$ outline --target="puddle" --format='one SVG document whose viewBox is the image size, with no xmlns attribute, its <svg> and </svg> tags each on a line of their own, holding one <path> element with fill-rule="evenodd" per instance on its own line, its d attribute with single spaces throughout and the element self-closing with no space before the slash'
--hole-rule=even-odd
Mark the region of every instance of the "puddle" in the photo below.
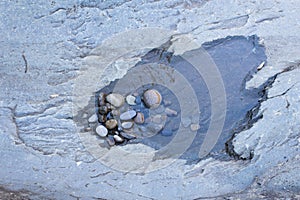
<svg viewBox="0 0 300 200">
<path fill-rule="evenodd" d="M 246 80 L 250 79 L 252 74 L 256 71 L 256 68 L 261 62 L 266 60 L 263 46 L 258 44 L 259 37 L 253 36 L 249 37 L 233 36 L 203 44 L 202 46 L 213 59 L 221 74 L 225 86 L 227 105 L 225 123 L 221 135 L 209 156 L 213 156 L 219 159 L 227 159 L 231 158 L 225 153 L 225 144 L 232 136 L 233 130 L 240 126 L 239 122 L 245 118 L 248 111 L 257 106 L 262 96 L 259 90 L 245 90 L 245 84 Z M 191 64 L 179 56 L 175 56 L 168 52 L 164 51 L 165 47 L 154 49 L 144 56 L 140 62 L 134 67 L 128 71 L 129 72 L 146 64 L 161 64 L 173 68 L 185 77 L 195 92 L 197 97 L 200 111 L 200 119 L 199 123 L 200 127 L 195 136 L 193 142 L 188 149 L 180 158 L 187 160 L 187 164 L 199 161 L 198 154 L 209 126 L 211 118 L 211 101 L 219 101 L 216 99 L 211 99 L 209 93 L 208 88 L 204 80 Z M 180 123 L 193 123 L 181 121 L 181 113 L 179 101 L 174 93 L 165 86 L 158 84 L 146 84 L 135 91 L 141 96 L 145 90 L 154 88 L 160 92 L 164 100 L 171 102 L 170 106 L 163 103 L 164 109 L 168 107 L 178 112 L 177 116 L 168 117 L 164 124 L 164 129 L 151 137 L 143 137 L 129 140 L 121 144 L 126 146 L 126 143 L 142 143 L 156 149 L 160 149 L 169 143 L 177 133 L 178 128 Z M 100 92 L 108 93 L 112 92 L 115 86 L 120 80 L 116 80 L 106 87 L 96 92 L 94 99 L 91 99 L 90 104 L 98 105 L 97 99 Z M 197 55 L 198 49 L 188 52 L 188 54 Z M 147 108 L 141 108 L 143 112 L 149 112 Z M 147 127 L 147 122 L 143 126 Z M 189 98 L 188 94 L 185 98 Z"/>
</svg>

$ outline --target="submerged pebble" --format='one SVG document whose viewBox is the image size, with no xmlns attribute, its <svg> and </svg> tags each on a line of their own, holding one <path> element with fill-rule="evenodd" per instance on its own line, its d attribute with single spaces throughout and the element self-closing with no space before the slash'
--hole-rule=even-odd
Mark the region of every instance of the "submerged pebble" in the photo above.
<svg viewBox="0 0 300 200">
<path fill-rule="evenodd" d="M 192 131 L 198 131 L 196 130 L 200 129 L 200 125 L 198 124 L 191 124 L 190 127 Z"/>
<path fill-rule="evenodd" d="M 177 111 L 174 110 L 169 108 L 167 108 L 166 107 L 165 112 L 167 115 L 168 116 L 172 117 L 173 116 L 177 116 L 178 112 L 177 114 Z"/>
<path fill-rule="evenodd" d="M 110 103 L 112 105 L 116 107 L 121 107 L 124 103 L 125 102 L 124 97 L 120 94 L 116 93 L 112 93 L 110 94 L 106 97 L 106 101 Z"/>
<path fill-rule="evenodd" d="M 128 129 L 132 128 L 133 124 L 133 122 L 124 122 L 121 124 L 122 128 L 127 129 Z"/>
<path fill-rule="evenodd" d="M 137 112 L 136 117 L 135 115 L 134 122 L 137 124 L 143 124 L 145 120 L 144 118 L 144 114 L 140 112 Z"/>
<path fill-rule="evenodd" d="M 108 135 L 108 138 L 107 136 L 106 140 L 110 146 L 114 146 L 115 145 L 115 141 L 113 136 L 112 135 Z"/>
<path fill-rule="evenodd" d="M 129 110 L 125 112 L 120 115 L 120 120 L 125 121 L 125 120 L 129 120 L 135 117 L 137 113 L 136 112 L 135 110 Z"/>
<path fill-rule="evenodd" d="M 103 137 L 107 136 L 108 132 L 107 128 L 102 125 L 99 125 L 98 127 L 97 125 L 96 132 L 99 136 Z"/>
<path fill-rule="evenodd" d="M 154 89 L 150 89 L 145 92 L 144 92 L 143 96 L 143 100 L 144 102 L 148 108 L 156 108 L 161 104 L 162 98 L 161 94 L 158 91 Z"/>
</svg>

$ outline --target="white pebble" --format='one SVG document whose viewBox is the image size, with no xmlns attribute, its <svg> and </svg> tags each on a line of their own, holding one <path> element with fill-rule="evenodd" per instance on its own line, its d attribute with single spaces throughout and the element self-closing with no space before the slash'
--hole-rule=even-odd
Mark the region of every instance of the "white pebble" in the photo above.
<svg viewBox="0 0 300 200">
<path fill-rule="evenodd" d="M 96 128 L 96 132 L 99 136 L 103 137 L 107 136 L 108 132 L 107 128 L 102 125 L 100 125 Z"/>
<path fill-rule="evenodd" d="M 132 95 L 128 95 L 126 98 L 126 102 L 130 105 L 136 105 L 135 101 L 136 99 L 137 98 Z"/>
</svg>

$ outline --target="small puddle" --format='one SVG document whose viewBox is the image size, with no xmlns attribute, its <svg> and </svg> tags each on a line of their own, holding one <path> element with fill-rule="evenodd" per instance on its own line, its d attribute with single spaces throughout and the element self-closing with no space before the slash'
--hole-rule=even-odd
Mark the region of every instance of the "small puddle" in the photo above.
<svg viewBox="0 0 300 200">
<path fill-rule="evenodd" d="M 209 156 L 213 156 L 219 159 L 230 159 L 225 150 L 225 143 L 232 137 L 233 131 L 246 116 L 247 112 L 259 104 L 259 100 L 263 97 L 258 89 L 248 90 L 245 89 L 245 82 L 250 79 L 252 74 L 256 72 L 256 67 L 261 63 L 267 59 L 264 51 L 264 47 L 258 44 L 259 38 L 256 36 L 247 37 L 239 36 L 234 36 L 205 43 L 202 46 L 212 58 L 221 74 L 225 86 L 227 105 L 225 123 L 221 135 Z M 128 71 L 128 73 L 137 68 L 143 65 L 152 63 L 165 65 L 175 69 L 186 78 L 196 94 L 201 114 L 200 115 L 199 128 L 193 142 L 180 158 L 187 160 L 187 163 L 193 163 L 199 161 L 198 154 L 202 143 L 207 132 L 211 117 L 211 101 L 207 86 L 200 74 L 196 71 L 194 67 L 180 56 L 175 56 L 168 52 L 163 48 L 154 49 L 144 56 L 138 64 Z M 143 106 L 138 108 L 135 106 L 129 106 L 133 109 L 140 109 L 139 111 L 144 112 L 146 117 L 153 114 L 160 114 L 160 110 L 168 108 L 177 112 L 176 115 L 168 117 L 164 123 L 164 129 L 150 137 L 144 137 L 127 140 L 120 145 L 138 143 L 142 143 L 156 149 L 159 149 L 168 144 L 176 134 L 180 123 L 186 123 L 181 121 L 181 112 L 179 102 L 174 93 L 165 86 L 158 84 L 146 84 L 131 93 L 136 93 L 140 96 L 148 89 L 156 89 L 161 93 L 163 100 L 162 107 L 151 111 Z M 116 80 L 109 85 L 96 92 L 95 98 L 90 100 L 90 104 L 94 104 L 98 108 L 98 97 L 100 93 L 108 93 L 112 92 L 116 84 L 120 80 Z M 188 53 L 197 54 L 197 49 Z M 145 123 L 143 126 L 147 127 L 150 123 Z M 217 99 L 213 99 L 212 101 L 217 101 Z M 190 98 L 187 94 L 186 98 Z"/>
</svg>

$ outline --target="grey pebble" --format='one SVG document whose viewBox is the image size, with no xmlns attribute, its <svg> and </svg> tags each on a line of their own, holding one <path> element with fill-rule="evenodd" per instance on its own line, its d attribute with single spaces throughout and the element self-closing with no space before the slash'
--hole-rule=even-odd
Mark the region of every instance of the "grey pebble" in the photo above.
<svg viewBox="0 0 300 200">
<path fill-rule="evenodd" d="M 125 129 L 129 129 L 132 128 L 133 124 L 133 122 L 124 122 L 120 125 Z"/>
<path fill-rule="evenodd" d="M 113 136 L 112 135 L 108 135 L 108 138 L 107 136 L 106 140 L 110 146 L 114 146 L 115 145 L 115 141 Z"/>
<path fill-rule="evenodd" d="M 168 108 L 167 109 L 166 107 L 165 112 L 167 115 L 168 116 L 172 117 L 173 116 L 177 116 L 178 114 L 178 112 L 172 109 Z"/>
<path fill-rule="evenodd" d="M 117 107 L 121 107 L 124 103 L 125 102 L 124 97 L 120 94 L 116 93 L 112 93 L 106 96 L 106 101 L 110 103 L 112 106 Z"/>
<path fill-rule="evenodd" d="M 162 98 L 161 94 L 156 90 L 154 89 L 150 89 L 146 91 L 145 91 L 143 95 L 143 100 L 147 107 L 150 108 L 156 108 L 161 104 Z"/>
<path fill-rule="evenodd" d="M 135 112 L 137 111 L 132 110 L 128 110 L 130 111 L 127 111 L 121 114 L 120 116 L 120 120 L 125 121 L 125 120 L 129 120 L 135 117 L 137 113 Z"/>
<path fill-rule="evenodd" d="M 99 125 L 98 127 L 97 125 L 96 132 L 99 136 L 103 137 L 107 136 L 108 132 L 107 128 L 102 125 Z"/>
<path fill-rule="evenodd" d="M 144 118 L 144 114 L 140 112 L 137 112 L 136 116 L 134 118 L 134 122 L 137 124 L 143 124 L 145 120 Z"/>
</svg>

